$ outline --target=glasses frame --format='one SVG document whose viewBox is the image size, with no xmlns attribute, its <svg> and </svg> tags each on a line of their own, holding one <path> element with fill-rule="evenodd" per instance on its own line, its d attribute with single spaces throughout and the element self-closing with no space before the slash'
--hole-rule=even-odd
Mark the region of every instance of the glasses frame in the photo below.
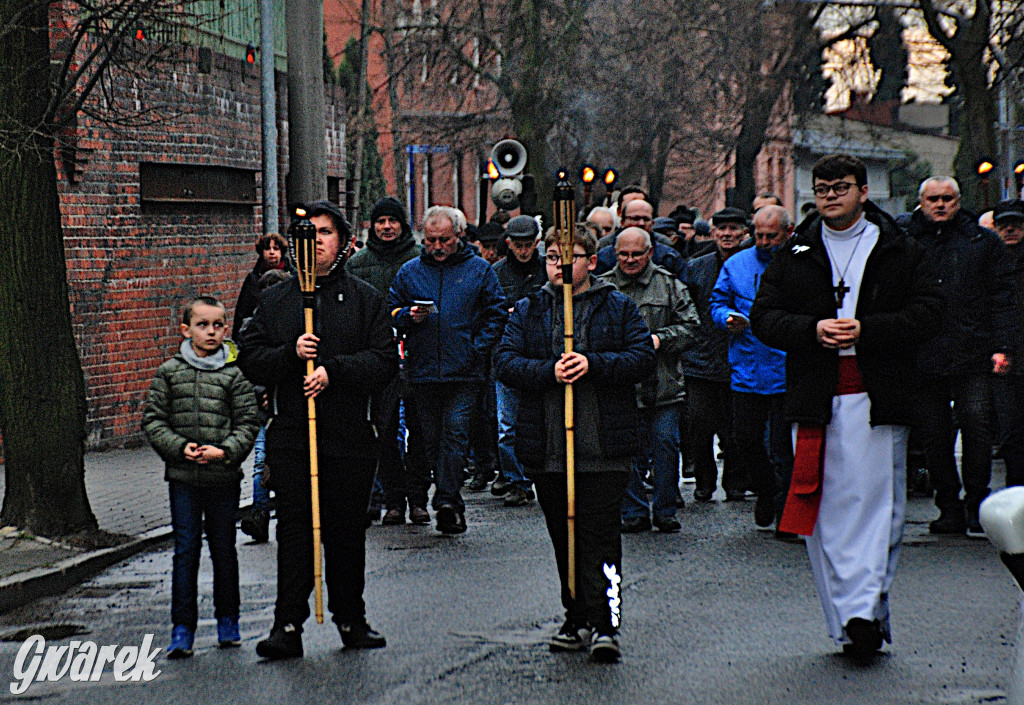
<svg viewBox="0 0 1024 705">
<path fill-rule="evenodd" d="M 561 264 L 562 258 L 560 254 L 545 254 L 543 258 L 547 264 Z M 590 255 L 585 254 L 573 253 L 573 263 L 582 259 L 587 259 Z"/>
<path fill-rule="evenodd" d="M 851 189 L 857 187 L 856 183 L 843 180 L 830 184 L 819 184 L 814 186 L 811 190 L 817 198 L 824 198 L 828 196 L 829 192 L 834 192 L 837 197 L 845 196 Z"/>
<path fill-rule="evenodd" d="M 652 247 L 646 247 L 642 252 L 615 252 L 617 259 L 628 261 L 631 259 L 636 260 L 640 259 L 646 255 L 651 251 Z"/>
</svg>

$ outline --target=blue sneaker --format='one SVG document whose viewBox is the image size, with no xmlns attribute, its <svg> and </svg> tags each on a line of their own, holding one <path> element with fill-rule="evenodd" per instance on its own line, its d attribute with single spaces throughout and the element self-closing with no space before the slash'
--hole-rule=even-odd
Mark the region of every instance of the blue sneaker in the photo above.
<svg viewBox="0 0 1024 705">
<path fill-rule="evenodd" d="M 167 649 L 166 654 L 168 659 L 180 659 L 192 656 L 193 650 L 194 633 L 190 628 L 184 625 L 175 625 L 172 632 L 172 639 L 170 644 Z"/>
<path fill-rule="evenodd" d="M 241 643 L 238 620 L 238 616 L 226 616 L 218 619 L 217 625 L 218 637 L 218 644 L 220 648 L 228 648 L 239 647 Z"/>
</svg>

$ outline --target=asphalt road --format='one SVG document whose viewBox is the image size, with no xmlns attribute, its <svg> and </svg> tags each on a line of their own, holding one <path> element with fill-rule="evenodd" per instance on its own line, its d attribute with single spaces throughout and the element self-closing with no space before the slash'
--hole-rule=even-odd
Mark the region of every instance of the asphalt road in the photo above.
<svg viewBox="0 0 1024 705">
<path fill-rule="evenodd" d="M 828 638 L 802 545 L 781 543 L 753 528 L 753 502 L 688 506 L 681 513 L 684 531 L 671 535 L 652 533 L 624 537 L 622 663 L 594 666 L 584 654 L 550 654 L 545 642 L 562 620 L 553 561 L 538 507 L 507 509 L 487 494 L 469 495 L 469 532 L 460 538 L 442 537 L 429 527 L 374 527 L 369 531 L 367 597 L 369 622 L 388 637 L 386 650 L 344 653 L 334 625 L 306 622 L 305 659 L 267 664 L 256 657 L 253 646 L 270 630 L 275 589 L 275 544 L 247 545 L 240 534 L 243 648 L 217 650 L 209 562 L 205 556 L 200 579 L 200 623 L 194 658 L 181 661 L 156 660 L 160 674 L 149 683 L 115 683 L 109 667 L 98 683 L 77 683 L 67 679 L 32 684 L 23 696 L 12 696 L 7 687 L 24 634 L 0 644 L 0 698 L 58 703 L 276 703 L 363 703 L 399 705 L 561 703 L 787 703 L 987 703 L 1004 701 L 1017 631 L 1019 591 L 987 541 L 928 536 L 926 522 L 935 515 L 929 500 L 912 500 L 901 562 L 892 596 L 894 643 L 871 667 L 856 666 L 839 655 Z M 148 633 L 162 652 L 169 638 L 171 552 L 164 549 L 136 557 L 62 597 L 39 602 L 0 619 L 0 631 L 9 637 L 16 629 L 75 624 L 87 633 L 72 638 L 102 645 L 140 645 Z M 67 645 L 68 637 L 47 643 Z"/>
</svg>

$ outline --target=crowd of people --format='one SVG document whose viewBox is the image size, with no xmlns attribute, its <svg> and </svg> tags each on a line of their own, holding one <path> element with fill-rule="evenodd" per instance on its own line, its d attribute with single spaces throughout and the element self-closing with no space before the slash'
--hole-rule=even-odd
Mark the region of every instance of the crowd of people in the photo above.
<svg viewBox="0 0 1024 705">
<path fill-rule="evenodd" d="M 380 648 L 387 642 L 367 623 L 362 595 L 367 525 L 430 524 L 449 536 L 468 531 L 463 491 L 493 493 L 509 508 L 539 502 L 552 543 L 567 620 L 549 642 L 553 651 L 587 650 L 602 663 L 619 659 L 621 533 L 677 533 L 688 480 L 696 503 L 753 499 L 753 524 L 785 542 L 805 542 L 830 635 L 845 652 L 868 659 L 890 639 L 888 594 L 898 556 L 908 489 L 926 468 L 939 514 L 930 532 L 983 537 L 977 509 L 990 490 L 993 448 L 1006 460 L 1006 484 L 1024 484 L 1024 361 L 1019 324 L 1024 308 L 1024 202 L 1007 200 L 993 209 L 990 229 L 961 207 L 958 183 L 942 175 L 922 182 L 915 211 L 893 218 L 869 200 L 866 166 L 855 157 L 839 154 L 821 158 L 812 171 L 815 208 L 798 225 L 776 195 L 760 194 L 747 210 L 727 206 L 705 219 L 684 204 L 661 218 L 641 187 L 621 189 L 612 207 L 592 207 L 574 228 L 572 267 L 564 267 L 556 234 L 535 217 L 502 213 L 483 226 L 471 226 L 459 209 L 435 205 L 424 213 L 422 238 L 416 238 L 401 202 L 388 196 L 374 205 L 361 249 L 338 207 L 324 200 L 305 207 L 317 232 L 316 333 L 304 333 L 300 287 L 280 235 L 263 236 L 236 307 L 233 344 L 225 340 L 226 310 L 217 300 L 200 298 L 185 307 L 182 350 L 156 375 L 144 429 L 167 464 L 175 533 L 173 631 L 169 657 L 189 656 L 196 625 L 197 524 L 237 503 L 241 458 L 257 445 L 253 508 L 241 525 L 258 543 L 269 540 L 268 486 L 276 494 L 278 587 L 274 626 L 256 652 L 269 659 L 299 657 L 314 579 L 307 402 L 314 398 L 318 429 L 320 508 L 330 612 L 348 648 Z M 220 531 L 209 534 L 220 644 L 238 644 L 237 558 Z M 574 389 L 575 566 L 570 566 L 564 389 Z M 565 284 L 572 284 L 573 353 L 563 349 Z M 957 428 L 963 441 L 959 473 L 953 452 Z"/>
</svg>

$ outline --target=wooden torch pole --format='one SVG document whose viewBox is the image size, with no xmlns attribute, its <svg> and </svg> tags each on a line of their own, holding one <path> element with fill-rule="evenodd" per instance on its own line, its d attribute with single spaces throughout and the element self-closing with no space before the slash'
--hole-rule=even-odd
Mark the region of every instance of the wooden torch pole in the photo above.
<svg viewBox="0 0 1024 705">
<path fill-rule="evenodd" d="M 293 249 L 303 302 L 305 333 L 310 334 L 315 333 L 314 322 L 316 268 L 316 229 L 308 219 L 304 210 L 300 209 L 295 212 L 299 217 L 289 229 L 293 244 Z M 318 470 L 318 453 L 315 398 L 309 397 L 307 401 L 312 512 L 313 558 L 315 613 L 317 623 L 323 624 L 322 554 Z M 315 367 L 315 360 L 306 360 L 306 376 L 313 374 Z"/>
<path fill-rule="evenodd" d="M 560 250 L 562 266 L 564 329 L 564 353 L 573 353 L 573 277 L 575 214 L 575 192 L 567 177 L 567 171 L 561 170 L 553 198 L 554 222 Z M 572 383 L 564 384 L 565 391 L 564 408 L 566 443 L 567 523 L 568 582 L 570 595 L 575 599 L 577 593 L 576 588 L 575 476 L 574 457 L 574 408 Z"/>
</svg>

